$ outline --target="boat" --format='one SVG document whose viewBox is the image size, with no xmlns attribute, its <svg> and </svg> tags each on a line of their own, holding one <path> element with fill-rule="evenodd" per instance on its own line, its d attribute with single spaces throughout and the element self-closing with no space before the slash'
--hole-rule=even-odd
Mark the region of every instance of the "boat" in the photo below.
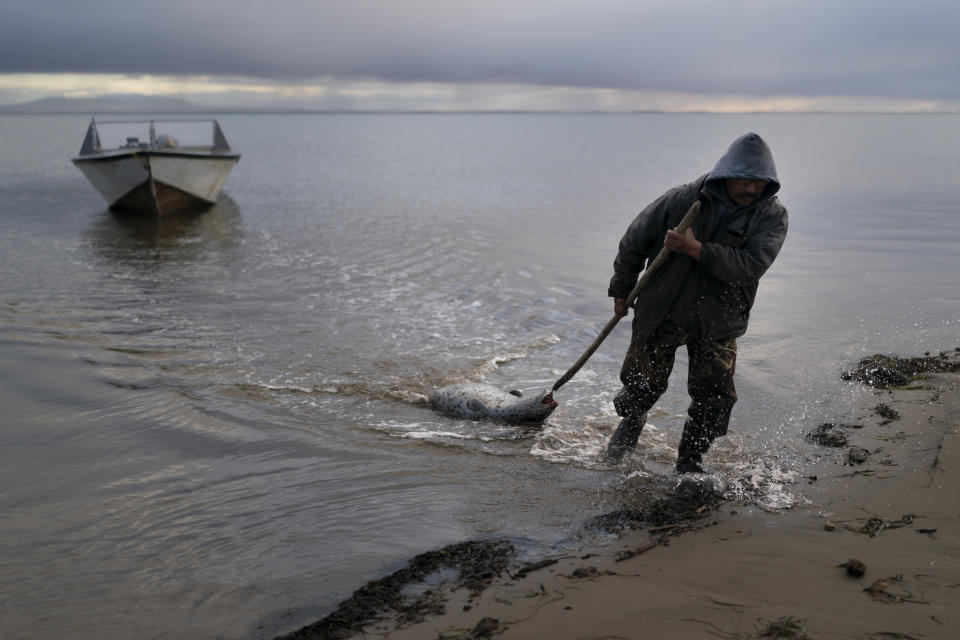
<svg viewBox="0 0 960 640">
<path fill-rule="evenodd" d="M 214 205 L 230 171 L 239 160 L 240 154 L 233 152 L 216 120 L 97 121 L 92 118 L 79 153 L 70 159 L 105 199 L 111 209 L 161 216 L 204 209 Z"/>
</svg>

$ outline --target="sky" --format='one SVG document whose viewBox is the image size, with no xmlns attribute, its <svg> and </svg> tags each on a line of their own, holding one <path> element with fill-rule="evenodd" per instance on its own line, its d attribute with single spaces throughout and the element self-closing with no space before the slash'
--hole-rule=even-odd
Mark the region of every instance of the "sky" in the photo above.
<svg viewBox="0 0 960 640">
<path fill-rule="evenodd" d="M 88 97 L 119 93 L 174 96 L 213 106 L 380 110 L 841 111 L 960 112 L 960 2 L 953 0 L 89 0 L 0 0 L 0 106 L 53 96 Z"/>
</svg>

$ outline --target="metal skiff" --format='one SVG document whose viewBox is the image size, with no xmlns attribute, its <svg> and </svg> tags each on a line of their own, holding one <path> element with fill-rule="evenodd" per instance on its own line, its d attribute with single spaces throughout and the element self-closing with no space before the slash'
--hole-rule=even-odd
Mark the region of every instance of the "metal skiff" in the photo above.
<svg viewBox="0 0 960 640">
<path fill-rule="evenodd" d="M 111 209 L 158 215 L 200 210 L 214 205 L 230 171 L 239 160 L 241 154 L 233 153 L 216 120 L 167 120 L 98 122 L 91 120 L 80 153 L 71 160 L 105 199 Z M 138 135 L 123 135 L 115 145 L 102 145 L 99 125 L 128 132 L 146 131 L 145 140 Z M 182 143 L 184 133 L 191 139 L 187 145 Z M 170 132 L 157 133 L 158 126 Z M 209 130 L 209 138 L 200 132 Z"/>
</svg>

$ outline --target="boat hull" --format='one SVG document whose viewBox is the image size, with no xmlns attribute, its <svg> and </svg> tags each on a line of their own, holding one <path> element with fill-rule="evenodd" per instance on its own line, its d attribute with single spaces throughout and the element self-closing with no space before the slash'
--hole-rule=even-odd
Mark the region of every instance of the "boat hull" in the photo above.
<svg viewBox="0 0 960 640">
<path fill-rule="evenodd" d="M 158 150 L 139 150 L 135 151 L 74 157 L 72 161 L 104 198 L 111 208 L 155 215 L 163 215 L 204 209 L 214 204 L 230 171 L 240 158 L 238 154 L 214 154 L 164 151 Z"/>
</svg>

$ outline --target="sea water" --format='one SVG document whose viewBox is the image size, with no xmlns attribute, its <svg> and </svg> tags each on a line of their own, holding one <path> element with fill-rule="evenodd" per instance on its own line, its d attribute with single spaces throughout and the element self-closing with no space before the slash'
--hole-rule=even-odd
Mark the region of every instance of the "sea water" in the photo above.
<svg viewBox="0 0 960 640">
<path fill-rule="evenodd" d="M 0 635 L 12 638 L 271 637 L 321 617 L 364 582 L 394 570 L 417 553 L 471 538 L 508 538 L 532 554 L 589 539 L 584 523 L 618 507 L 627 490 L 668 488 L 686 407 L 686 356 L 681 350 L 669 390 L 651 414 L 637 453 L 613 467 L 600 456 L 617 421 L 611 402 L 630 329 L 624 321 L 556 398 L 561 405 L 540 428 L 451 420 L 430 411 L 425 398 L 439 385 L 478 380 L 531 393 L 551 386 L 589 345 L 613 311 L 606 291 L 619 239 L 634 215 L 665 190 L 707 172 L 736 136 L 754 130 L 768 140 L 777 162 L 791 227 L 781 254 L 761 283 L 748 334 L 739 340 L 738 394 L 729 436 L 718 441 L 705 460 L 730 488 L 728 499 L 768 509 L 796 508 L 803 467 L 817 451 L 801 437 L 821 422 L 848 417 L 865 390 L 839 377 L 861 357 L 877 352 L 915 355 L 960 347 L 957 244 L 960 239 L 960 117 L 953 115 L 458 114 L 298 115 L 223 115 L 219 121 L 233 148 L 243 154 L 216 206 L 202 215 L 156 220 L 114 214 L 68 160 L 79 148 L 88 119 L 74 116 L 0 116 L 0 514 Z"/>
</svg>

